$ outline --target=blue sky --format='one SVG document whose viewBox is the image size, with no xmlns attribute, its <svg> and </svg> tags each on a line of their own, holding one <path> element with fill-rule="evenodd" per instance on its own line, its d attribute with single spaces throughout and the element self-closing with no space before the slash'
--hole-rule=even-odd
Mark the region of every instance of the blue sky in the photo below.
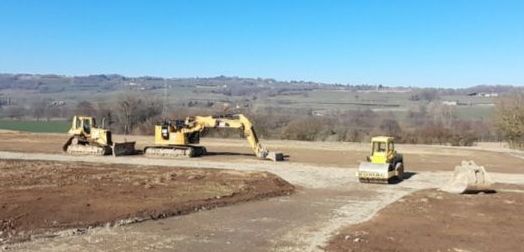
<svg viewBox="0 0 524 252">
<path fill-rule="evenodd" d="M 31 73 L 54 73 L 72 75 L 115 73 L 132 76 L 194 77 L 231 76 L 276 78 L 282 80 L 307 80 L 336 83 L 460 87 L 482 84 L 503 84 L 524 85 L 524 0 L 452 0 L 374 1 L 285 0 L 159 1 L 108 1 L 50 0 L 46 1 L 2 0 L 0 4 L 0 72 Z"/>
</svg>

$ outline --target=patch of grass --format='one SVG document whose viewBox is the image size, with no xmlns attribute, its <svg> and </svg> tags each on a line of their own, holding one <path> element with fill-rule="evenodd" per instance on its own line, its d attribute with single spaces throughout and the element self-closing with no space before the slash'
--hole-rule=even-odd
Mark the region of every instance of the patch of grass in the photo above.
<svg viewBox="0 0 524 252">
<path fill-rule="evenodd" d="M 457 106 L 456 111 L 457 112 L 457 116 L 459 119 L 470 120 L 490 120 L 492 117 L 494 109 L 494 107 L 490 106 Z"/>
<path fill-rule="evenodd" d="M 55 133 L 63 133 L 67 131 L 70 126 L 68 121 L 45 121 L 23 120 L 14 120 L 2 119 L 0 122 L 0 129 L 11 130 L 23 131 L 32 132 Z"/>
</svg>

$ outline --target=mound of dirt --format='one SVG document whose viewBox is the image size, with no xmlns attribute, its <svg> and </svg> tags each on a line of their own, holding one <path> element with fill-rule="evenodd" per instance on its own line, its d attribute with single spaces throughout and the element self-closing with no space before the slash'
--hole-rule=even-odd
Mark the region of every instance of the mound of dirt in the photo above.
<svg viewBox="0 0 524 252">
<path fill-rule="evenodd" d="M 114 224 L 173 216 L 235 203 L 245 201 L 293 193 L 294 187 L 284 180 L 272 174 L 264 172 L 245 172 L 211 169 L 199 169 L 113 165 L 101 165 L 85 163 L 11 160 L 0 160 L 0 244 L 13 242 L 50 234 L 66 229 L 83 229 L 99 225 Z"/>
<path fill-rule="evenodd" d="M 524 216 L 522 212 L 524 205 L 524 186 L 498 184 L 494 186 L 498 193 L 490 194 L 466 195 L 452 194 L 435 190 L 423 190 L 407 196 L 382 210 L 371 221 L 352 226 L 340 232 L 328 245 L 327 251 L 521 251 L 524 238 Z"/>
</svg>

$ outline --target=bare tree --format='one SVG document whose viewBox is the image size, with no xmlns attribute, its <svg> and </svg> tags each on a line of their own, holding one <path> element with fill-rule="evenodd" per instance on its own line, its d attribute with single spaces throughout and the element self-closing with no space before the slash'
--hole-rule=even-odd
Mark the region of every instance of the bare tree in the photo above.
<svg viewBox="0 0 524 252">
<path fill-rule="evenodd" d="M 435 122 L 439 122 L 441 123 L 446 127 L 451 127 L 454 122 L 455 121 L 456 121 L 458 117 L 456 112 L 456 108 L 454 106 L 450 106 L 444 105 L 438 102 L 431 102 L 428 106 L 428 111 L 430 119 Z"/>
<path fill-rule="evenodd" d="M 324 124 L 323 120 L 316 118 L 310 117 L 299 119 L 293 120 L 287 124 L 287 126 L 283 129 L 281 137 L 285 139 L 290 139 L 311 141 L 315 140 L 319 135 L 321 131 Z"/>
<path fill-rule="evenodd" d="M 431 88 L 424 88 L 417 91 L 413 94 L 411 95 L 409 99 L 413 101 L 417 101 L 421 100 L 429 102 L 431 102 L 438 99 L 439 97 L 439 93 L 437 89 Z"/>
<path fill-rule="evenodd" d="M 383 119 L 380 125 L 379 124 L 379 128 L 382 133 L 387 135 L 390 136 L 398 137 L 401 133 L 401 128 L 397 120 L 393 119 Z"/>
<path fill-rule="evenodd" d="M 26 109 L 24 107 L 13 105 L 15 106 L 9 106 L 5 108 L 5 112 L 6 116 L 12 119 L 21 119 L 25 114 L 26 113 Z"/>
<path fill-rule="evenodd" d="M 30 109 L 32 115 L 37 121 L 46 116 L 48 111 L 48 105 L 44 100 L 40 100 L 31 104 Z"/>
<path fill-rule="evenodd" d="M 124 134 L 129 134 L 136 123 L 136 120 L 138 109 L 141 104 L 141 100 L 133 96 L 128 95 L 119 99 L 116 105 L 115 111 L 116 111 L 119 123 Z"/>
<path fill-rule="evenodd" d="M 516 94 L 500 97 L 496 102 L 495 124 L 497 128 L 501 133 L 504 138 L 512 147 L 523 148 L 524 146 L 524 94 L 519 93 Z"/>
<path fill-rule="evenodd" d="M 96 116 L 100 121 L 101 119 L 101 127 L 110 128 L 110 130 L 112 126 L 115 121 L 115 116 L 109 104 L 103 103 L 98 103 L 96 107 L 97 107 L 96 112 L 97 110 Z"/>
<path fill-rule="evenodd" d="M 115 106 L 116 117 L 118 118 L 118 122 L 123 133 L 128 134 L 130 133 L 141 124 L 148 122 L 150 124 L 153 119 L 161 115 L 162 111 L 162 103 L 157 100 L 153 99 L 147 99 L 141 98 L 135 95 L 127 95 L 120 98 L 117 102 Z"/>
<path fill-rule="evenodd" d="M 87 101 L 82 101 L 78 103 L 75 110 L 75 114 L 79 115 L 90 116 L 95 116 L 96 114 L 96 110 L 91 102 Z"/>
</svg>

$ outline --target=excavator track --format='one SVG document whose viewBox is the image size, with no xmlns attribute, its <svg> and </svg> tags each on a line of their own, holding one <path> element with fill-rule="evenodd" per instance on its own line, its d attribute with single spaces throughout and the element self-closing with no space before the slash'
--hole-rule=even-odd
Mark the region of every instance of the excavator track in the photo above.
<svg viewBox="0 0 524 252">
<path fill-rule="evenodd" d="M 149 146 L 144 148 L 144 154 L 149 157 L 156 157 L 179 158 L 185 158 L 198 157 L 206 154 L 207 152 L 205 147 L 201 146 Z"/>
</svg>

